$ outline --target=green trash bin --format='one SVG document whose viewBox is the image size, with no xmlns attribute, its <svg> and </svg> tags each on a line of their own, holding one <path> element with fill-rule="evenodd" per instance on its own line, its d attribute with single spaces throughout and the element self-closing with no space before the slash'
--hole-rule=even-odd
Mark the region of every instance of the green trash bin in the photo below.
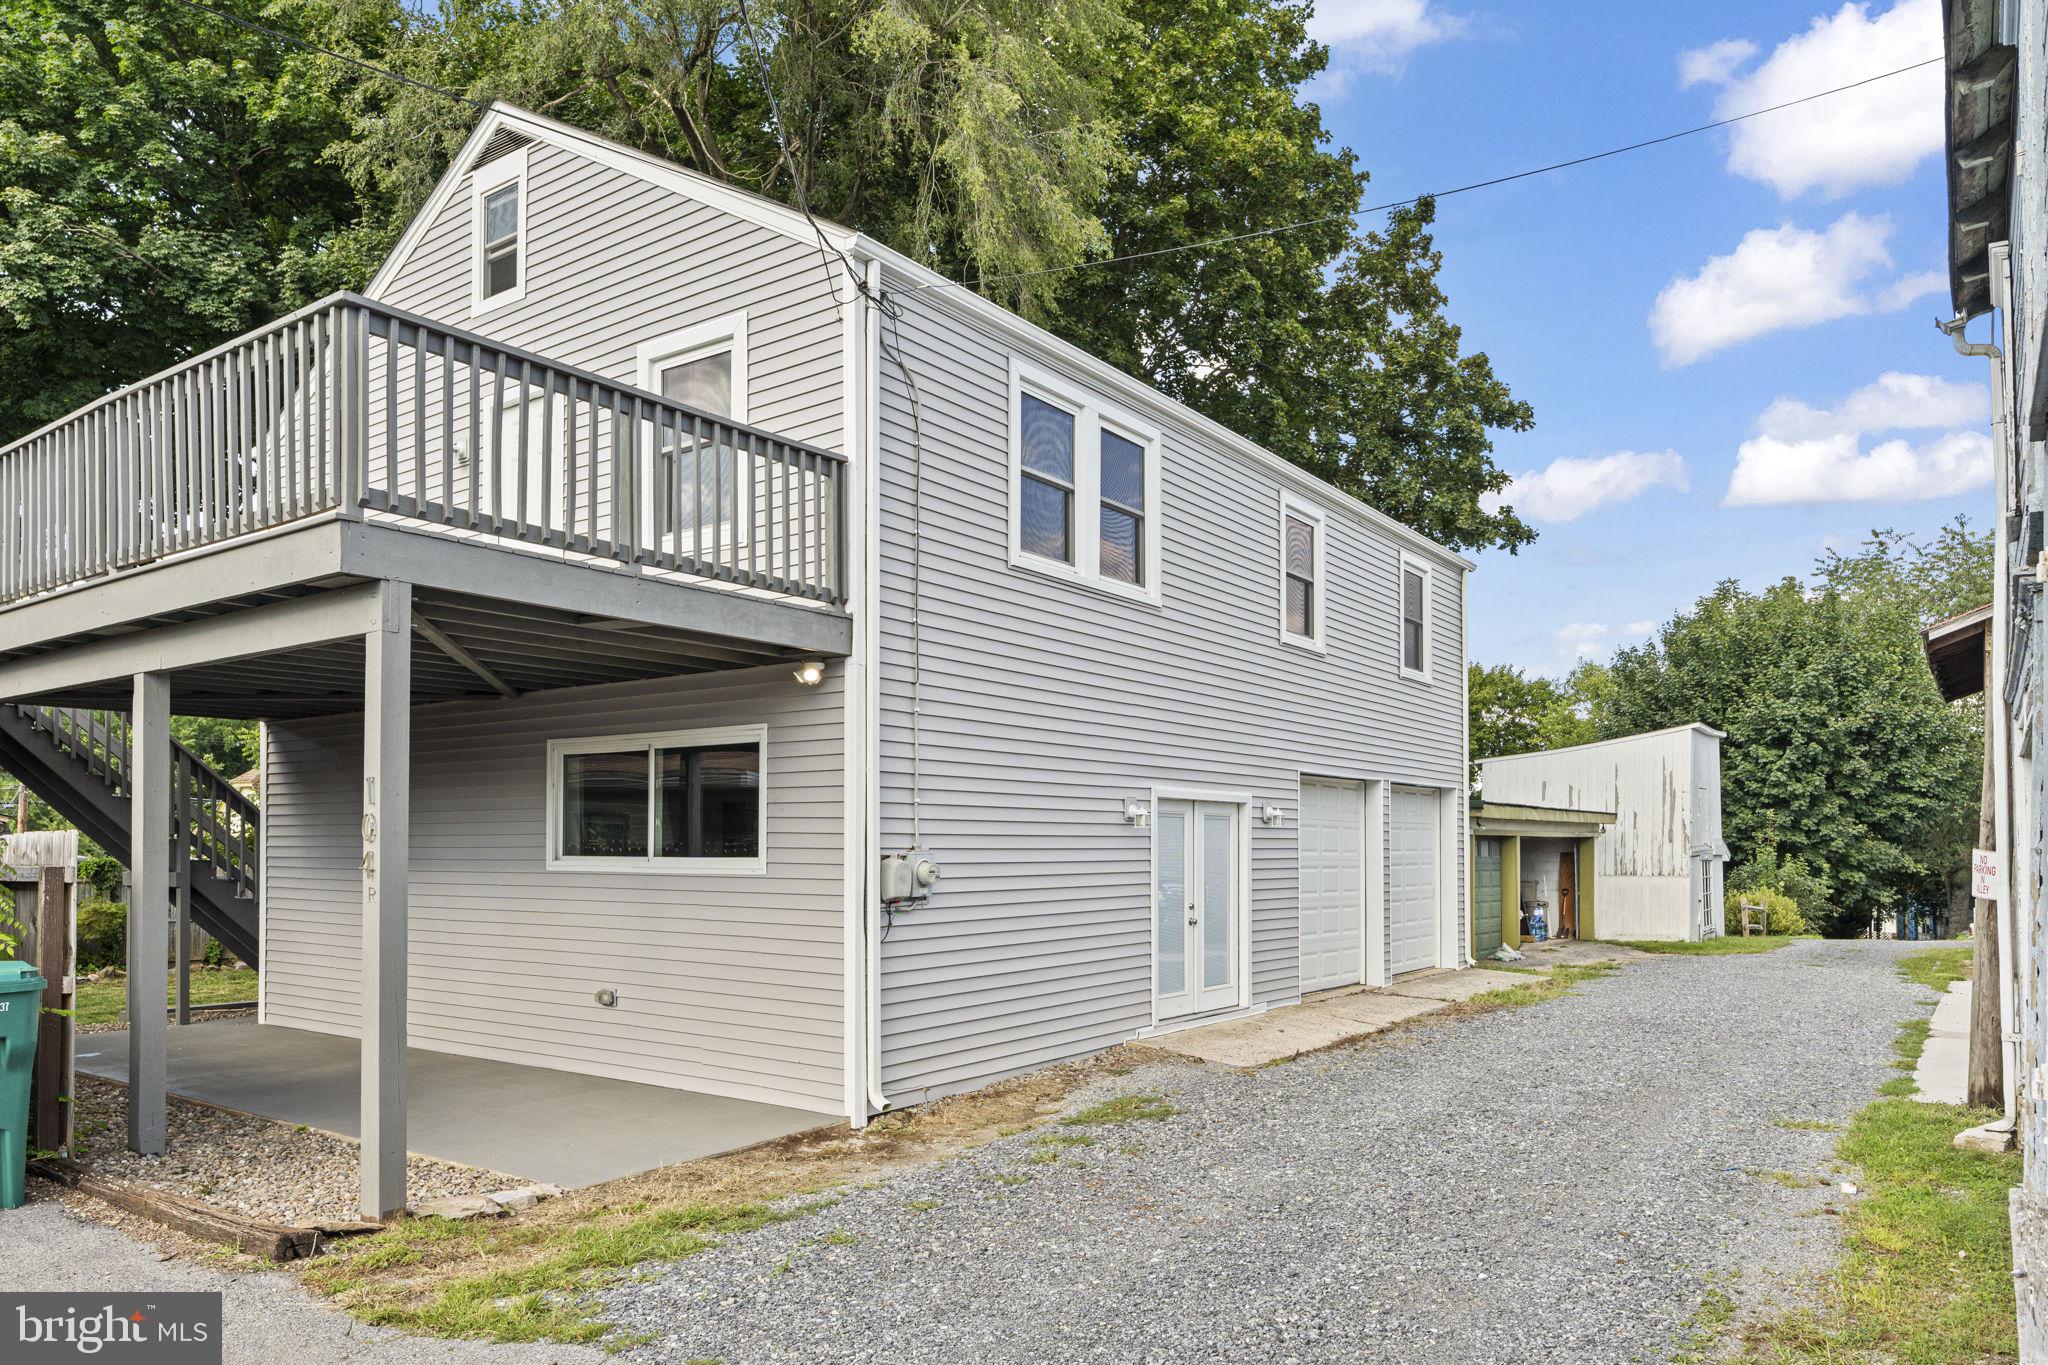
<svg viewBox="0 0 2048 1365">
<path fill-rule="evenodd" d="M 33 965 L 16 961 L 0 961 L 0 1209 L 13 1209 L 25 1203 L 25 1175 L 30 1123 L 30 1085 L 45 981 Z"/>
</svg>

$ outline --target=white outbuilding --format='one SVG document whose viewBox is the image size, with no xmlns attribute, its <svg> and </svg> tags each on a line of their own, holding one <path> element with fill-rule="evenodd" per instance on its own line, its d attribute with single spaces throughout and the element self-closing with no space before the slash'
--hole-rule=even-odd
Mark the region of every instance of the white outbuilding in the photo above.
<svg viewBox="0 0 2048 1365">
<path fill-rule="evenodd" d="M 1482 761 L 1478 766 L 1483 799 L 1488 807 L 1543 808 L 1613 813 L 1594 841 L 1598 936 L 1605 939 L 1691 941 L 1717 936 L 1723 931 L 1723 875 L 1728 853 L 1721 830 L 1720 730 L 1696 723 L 1618 739 Z"/>
</svg>

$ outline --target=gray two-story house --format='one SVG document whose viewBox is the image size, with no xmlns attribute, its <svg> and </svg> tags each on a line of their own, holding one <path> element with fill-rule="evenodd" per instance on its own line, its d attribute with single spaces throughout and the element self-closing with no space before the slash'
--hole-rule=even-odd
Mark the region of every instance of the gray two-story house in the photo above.
<svg viewBox="0 0 2048 1365">
<path fill-rule="evenodd" d="M 366 1211 L 401 1205 L 405 1044 L 865 1120 L 1162 1030 L 1464 962 L 1465 560 L 1259 447 L 872 240 L 547 119 L 502 105 L 491 109 L 364 295 L 341 295 L 113 395 L 0 453 L 0 760 L 33 764 L 37 744 L 120 774 L 107 836 L 185 848 L 208 895 L 194 903 L 260 953 L 264 1024 L 362 1037 Z M 172 712 L 264 720 L 260 841 L 214 817 L 212 780 L 167 744 Z M 132 1142 L 161 1145 L 161 1032 L 136 1027 Z M 184 873 L 138 859 L 137 902 L 162 904 Z"/>
</svg>

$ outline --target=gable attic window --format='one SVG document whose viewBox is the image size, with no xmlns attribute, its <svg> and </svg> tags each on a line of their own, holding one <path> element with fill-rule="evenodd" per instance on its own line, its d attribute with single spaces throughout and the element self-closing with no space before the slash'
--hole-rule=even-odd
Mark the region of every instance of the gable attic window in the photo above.
<svg viewBox="0 0 2048 1365">
<path fill-rule="evenodd" d="M 1283 642 L 1319 652 L 1323 651 L 1326 589 L 1324 563 L 1325 522 L 1321 512 L 1283 495 L 1280 507 L 1280 634 Z"/>
<path fill-rule="evenodd" d="M 1430 637 L 1428 614 L 1432 574 L 1428 568 L 1404 554 L 1401 558 L 1399 573 L 1400 669 L 1403 676 L 1428 682 Z"/>
<path fill-rule="evenodd" d="M 1067 379 L 1014 360 L 1011 375 L 1010 562 L 1015 567 L 1062 578 L 1117 595 L 1158 603 L 1160 539 L 1160 435 Z"/>
<path fill-rule="evenodd" d="M 472 174 L 474 236 L 473 311 L 483 311 L 523 297 L 527 274 L 527 149 L 522 147 L 478 167 Z"/>
</svg>

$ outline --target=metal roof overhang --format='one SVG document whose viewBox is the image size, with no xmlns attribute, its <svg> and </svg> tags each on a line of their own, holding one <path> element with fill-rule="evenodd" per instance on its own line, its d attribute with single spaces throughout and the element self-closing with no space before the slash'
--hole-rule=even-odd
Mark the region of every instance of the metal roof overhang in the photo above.
<svg viewBox="0 0 2048 1365">
<path fill-rule="evenodd" d="M 1954 701 L 1983 692 L 1985 682 L 1985 644 L 1991 625 L 1993 606 L 1987 604 L 1928 626 L 1922 630 L 1923 643 L 1931 672 L 1944 699 Z"/>
<path fill-rule="evenodd" d="M 1478 835 L 1571 838 L 1594 837 L 1617 820 L 1616 813 L 1507 803 L 1480 802 L 1471 810 L 1473 832 Z"/>
<path fill-rule="evenodd" d="M 1958 316 L 1974 317 L 1991 310 L 1988 246 L 2008 237 L 2017 49 L 2000 41 L 1999 0 L 1944 0 L 1946 66 L 1945 113 L 1951 302 Z"/>
</svg>

